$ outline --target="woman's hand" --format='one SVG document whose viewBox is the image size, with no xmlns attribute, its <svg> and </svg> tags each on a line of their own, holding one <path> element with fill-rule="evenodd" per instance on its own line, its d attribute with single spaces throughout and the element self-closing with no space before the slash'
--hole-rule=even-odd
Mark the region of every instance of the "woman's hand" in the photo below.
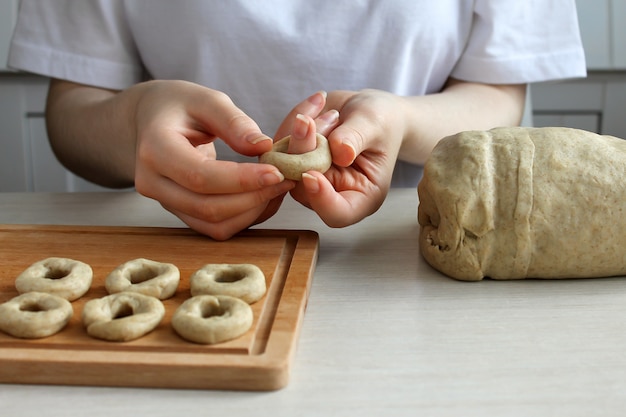
<svg viewBox="0 0 626 417">
<path fill-rule="evenodd" d="M 304 153 L 315 149 L 316 143 L 315 135 L 316 131 L 324 135 L 328 134 L 338 123 L 339 119 L 339 113 L 335 110 L 323 111 L 326 101 L 326 92 L 320 91 L 315 93 L 297 105 L 284 120 L 276 133 L 275 140 L 279 140 L 288 135 L 292 136 L 288 152 L 296 154 Z M 281 195 L 268 204 L 267 208 L 255 222 L 258 223 L 265 221 L 277 211 L 285 195 Z M 316 119 L 314 121 L 310 115 L 315 115 Z"/>
<path fill-rule="evenodd" d="M 218 137 L 236 151 L 247 156 L 256 156 L 271 149 L 272 140 L 261 132 L 256 123 L 234 105 L 225 94 L 191 83 L 179 81 L 155 81 L 139 84 L 121 92 L 112 92 L 57 80 L 51 87 L 48 112 L 51 126 L 51 141 L 61 159 L 78 174 L 104 185 L 134 185 L 139 193 L 158 201 L 192 228 L 219 240 L 226 239 L 251 225 L 263 214 L 274 199 L 281 198 L 294 186 L 294 182 L 285 180 L 281 173 L 271 165 L 251 163 L 239 163 L 218 160 L 213 143 Z"/>
<path fill-rule="evenodd" d="M 276 135 L 281 136 L 290 131 L 293 145 L 288 149 L 292 153 L 303 153 L 315 147 L 315 130 L 328 137 L 333 158 L 333 166 L 324 174 L 313 171 L 305 173 L 301 182 L 291 192 L 294 199 L 315 211 L 325 223 L 332 227 L 343 227 L 357 222 L 375 212 L 381 205 L 388 191 L 393 170 L 404 135 L 406 102 L 403 98 L 377 90 L 366 90 L 361 92 L 337 91 L 328 94 L 325 106 L 316 111 L 310 111 L 302 105 L 297 106 L 287 117 Z M 326 121 L 332 116 L 340 118 L 329 125 Z"/>
<path fill-rule="evenodd" d="M 324 106 L 310 106 L 305 100 L 292 110 L 278 130 L 277 139 L 291 132 L 293 138 L 289 152 L 303 153 L 315 146 L 315 130 L 328 137 L 334 165 L 324 174 L 312 171 L 304 174 L 302 181 L 290 192 L 296 200 L 315 211 L 326 224 L 332 227 L 343 227 L 353 224 L 374 213 L 382 204 L 389 190 L 394 167 L 397 159 L 417 164 L 424 163 L 432 149 L 441 138 L 465 130 L 480 130 L 519 124 L 523 113 L 526 85 L 488 85 L 449 79 L 441 92 L 423 96 L 403 97 L 379 90 L 335 91 L 328 93 Z M 327 123 L 327 118 L 339 114 L 338 122 Z"/>
<path fill-rule="evenodd" d="M 157 85 L 138 102 L 136 120 L 138 131 L 135 176 L 135 186 L 140 193 L 158 200 L 167 209 L 178 216 L 191 227 L 217 239 L 224 239 L 249 226 L 266 210 L 271 200 L 282 196 L 294 186 L 293 181 L 285 181 L 279 170 L 270 165 L 217 160 L 213 141 L 219 137 L 237 152 L 250 156 L 256 156 L 270 149 L 272 142 L 270 138 L 262 134 L 256 123 L 235 106 L 229 98 L 224 94 L 188 83 L 174 86 L 169 83 Z"/>
</svg>

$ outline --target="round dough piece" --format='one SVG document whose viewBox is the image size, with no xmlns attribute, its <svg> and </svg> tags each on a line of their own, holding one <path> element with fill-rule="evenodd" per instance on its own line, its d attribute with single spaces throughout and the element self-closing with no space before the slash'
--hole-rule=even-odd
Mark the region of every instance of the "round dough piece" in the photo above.
<svg viewBox="0 0 626 417">
<path fill-rule="evenodd" d="M 64 298 L 56 295 L 40 292 L 29 292 L 17 296 L 10 300 L 0 305 L 0 330 L 15 337 L 31 339 L 48 337 L 60 331 L 67 325 L 73 314 L 73 309 L 70 302 Z"/>
<path fill-rule="evenodd" d="M 253 322 L 253 314 L 250 305 L 238 298 L 220 295 L 216 296 L 208 295 L 199 295 L 186 300 L 175 312 L 172 318 L 172 325 L 175 331 L 183 338 L 189 341 L 201 344 L 215 344 L 234 339 L 241 336 L 249 330 Z"/>
<path fill-rule="evenodd" d="M 128 341 L 136 339 L 150 332 L 160 323 L 165 313 L 165 309 L 161 301 L 156 298 L 133 292 L 120 292 L 97 299 L 90 300 L 85 304 L 82 315 L 83 324 L 89 335 L 95 338 L 111 341 Z"/>
<path fill-rule="evenodd" d="M 190 281 L 190 290 L 192 296 L 200 295 L 204 294 L 209 295 L 226 295 L 238 298 L 250 304 L 254 303 L 263 297 L 266 291 L 266 284 L 265 277 L 261 269 L 257 266 L 253 264 L 207 264 L 192 274 Z"/>
<path fill-rule="evenodd" d="M 110 294 L 126 291 L 140 293 L 149 296 L 155 297 L 162 300 L 172 297 L 176 292 L 180 279 L 180 274 L 178 269 L 174 264 L 157 262 L 152 260 L 139 258 L 123 264 L 114 269 L 107 277 L 105 281 L 105 287 Z"/>
<path fill-rule="evenodd" d="M 312 170 L 324 173 L 332 166 L 332 157 L 327 139 L 322 135 L 317 132 L 316 137 L 317 144 L 316 148 L 312 151 L 300 154 L 291 154 L 287 153 L 291 136 L 288 136 L 274 143 L 272 151 L 266 152 L 260 156 L 259 161 L 276 166 L 285 177 L 292 180 L 301 181 L 303 173 Z"/>
<path fill-rule="evenodd" d="M 87 264 L 80 261 L 67 258 L 51 257 L 34 263 L 20 274 L 16 279 L 15 285 L 19 293 L 36 292 L 42 292 L 56 295 L 71 301 L 78 299 L 88 291 L 92 282 L 93 272 L 91 267 Z"/>
</svg>

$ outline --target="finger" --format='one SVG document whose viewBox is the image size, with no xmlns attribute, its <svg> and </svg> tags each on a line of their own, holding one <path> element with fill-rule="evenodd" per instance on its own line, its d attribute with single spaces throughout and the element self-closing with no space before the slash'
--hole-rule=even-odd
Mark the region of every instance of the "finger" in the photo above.
<svg viewBox="0 0 626 417">
<path fill-rule="evenodd" d="M 164 178 L 158 185 L 149 192 L 146 196 L 158 199 L 165 206 L 175 208 L 191 216 L 213 222 L 219 222 L 260 205 L 264 205 L 270 200 L 288 191 L 294 187 L 294 181 L 284 181 L 278 184 L 252 191 L 235 194 L 200 194 L 183 188 Z"/>
<path fill-rule="evenodd" d="M 141 141 L 137 151 L 139 163 L 137 167 L 135 186 L 139 189 L 148 189 L 152 187 L 151 181 L 158 180 L 154 174 L 168 178 L 182 187 L 197 193 L 206 194 L 239 193 L 250 191 L 282 182 L 284 177 L 277 168 L 267 164 L 245 163 L 238 163 L 230 161 L 219 161 L 212 158 L 213 152 L 207 152 L 210 148 L 199 150 L 190 145 L 185 138 L 177 137 L 151 141 Z"/>
<path fill-rule="evenodd" d="M 207 235 L 217 240 L 227 240 L 240 231 L 245 229 L 251 226 L 262 222 L 268 219 L 277 212 L 286 194 L 286 192 L 270 200 L 264 207 L 260 206 L 239 214 L 217 223 L 212 223 L 186 215 L 187 214 L 173 210 L 169 210 L 178 217 L 190 227 L 199 232 Z"/>
<path fill-rule="evenodd" d="M 193 193 L 171 184 L 162 184 L 158 198 L 151 195 L 147 196 L 159 200 L 164 207 L 182 219 L 187 224 L 197 230 L 201 226 L 200 231 L 213 237 L 226 236 L 227 232 L 236 229 L 240 230 L 252 224 L 263 212 L 272 200 L 287 193 L 295 184 L 290 181 L 286 181 L 280 184 L 260 190 L 236 195 L 203 195 Z"/>
<path fill-rule="evenodd" d="M 316 124 L 312 117 L 300 114 L 298 114 L 293 124 L 291 135 L 291 139 L 289 142 L 288 153 L 293 154 L 300 154 L 312 151 L 316 148 L 317 141 L 316 138 Z"/>
<path fill-rule="evenodd" d="M 191 102 L 188 111 L 194 120 L 198 121 L 208 132 L 220 138 L 236 151 L 247 156 L 256 156 L 271 149 L 272 139 L 266 135 L 262 133 L 257 123 L 236 106 L 226 94 L 207 88 L 204 93 Z"/>
<path fill-rule="evenodd" d="M 335 108 L 324 113 L 315 119 L 317 133 L 327 137 L 332 130 L 339 124 L 339 112 Z"/>
<path fill-rule="evenodd" d="M 164 206 L 168 210 L 178 217 L 191 228 L 216 240 L 223 241 L 229 239 L 234 235 L 250 226 L 262 211 L 262 207 L 251 210 L 217 223 L 213 223 L 202 220 L 174 210 L 171 210 Z"/>
<path fill-rule="evenodd" d="M 337 127 L 329 134 L 328 139 L 334 164 L 343 167 L 347 167 L 351 165 L 362 150 L 367 148 L 367 143 L 365 134 L 353 127 L 354 122 L 344 122 Z"/>
<path fill-rule="evenodd" d="M 325 91 L 318 91 L 306 99 L 296 105 L 288 114 L 279 127 L 274 138 L 280 139 L 290 134 L 296 115 L 300 114 L 316 118 L 325 106 L 327 94 Z"/>
<path fill-rule="evenodd" d="M 305 204 L 317 213 L 320 218 L 330 227 L 344 227 L 356 223 L 376 211 L 376 200 L 372 200 L 368 194 L 360 190 L 346 190 L 338 192 L 334 189 L 331 183 L 323 174 L 314 171 L 310 171 L 302 175 L 302 183 L 304 191 L 305 200 Z M 296 200 L 301 201 L 303 196 L 293 196 Z"/>
<path fill-rule="evenodd" d="M 283 200 L 287 193 L 284 193 L 271 200 L 267 205 L 265 209 L 257 218 L 254 222 L 254 224 L 258 224 L 263 222 L 270 218 L 277 212 L 281 205 Z"/>
<path fill-rule="evenodd" d="M 247 228 L 254 223 L 254 221 L 264 209 L 263 207 L 256 207 L 253 209 L 232 217 L 220 222 L 214 223 L 208 222 L 174 210 L 167 209 L 178 217 L 191 228 L 216 240 L 222 241 L 230 238 L 238 232 Z"/>
<path fill-rule="evenodd" d="M 196 150 L 209 159 L 214 160 L 217 158 L 217 155 L 214 143 L 209 143 L 203 144 L 196 146 L 195 145 Z"/>
<path fill-rule="evenodd" d="M 340 123 L 328 136 L 329 143 L 333 157 L 333 162 L 337 165 L 344 167 L 351 165 L 359 154 L 367 149 L 377 148 L 376 143 L 372 143 L 376 138 L 385 137 L 384 132 L 381 131 L 380 123 L 376 123 L 376 119 L 372 117 L 371 112 L 357 111 L 351 111 L 348 117 L 344 111 L 345 118 Z"/>
</svg>

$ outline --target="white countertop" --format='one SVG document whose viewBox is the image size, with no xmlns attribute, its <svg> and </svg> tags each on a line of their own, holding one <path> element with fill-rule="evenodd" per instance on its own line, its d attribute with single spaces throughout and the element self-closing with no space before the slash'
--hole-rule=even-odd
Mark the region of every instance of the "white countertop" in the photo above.
<svg viewBox="0 0 626 417">
<path fill-rule="evenodd" d="M 457 282 L 429 268 L 418 252 L 417 197 L 415 189 L 395 189 L 378 212 L 357 225 L 343 229 L 329 229 L 315 215 L 288 198 L 278 214 L 259 228 L 313 229 L 320 234 L 319 258 L 290 380 L 287 388 L 272 392 L 241 392 L 25 385 L 0 385 L 0 415 L 5 416 L 164 416 L 203 415 L 340 416 L 614 416 L 626 414 L 626 280 L 618 278 L 553 281 L 532 280 L 503 282 L 487 280 L 475 283 Z M 0 193 L 0 223 L 76 224 L 156 226 L 182 226 L 178 220 L 152 201 L 133 193 L 42 194 L 30 193 Z"/>
</svg>

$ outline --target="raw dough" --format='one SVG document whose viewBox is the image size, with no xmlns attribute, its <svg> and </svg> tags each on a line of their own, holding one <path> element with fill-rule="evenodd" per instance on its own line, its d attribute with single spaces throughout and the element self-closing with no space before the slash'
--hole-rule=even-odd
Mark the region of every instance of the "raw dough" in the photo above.
<svg viewBox="0 0 626 417">
<path fill-rule="evenodd" d="M 29 292 L 20 295 L 0 305 L 0 330 L 18 338 L 41 338 L 50 336 L 60 331 L 67 325 L 73 314 L 73 309 L 71 303 L 63 297 L 41 292 Z"/>
<path fill-rule="evenodd" d="M 93 273 L 91 268 L 88 264 L 68 258 L 51 257 L 34 263 L 20 274 L 16 279 L 15 285 L 19 293 L 25 293 L 33 291 L 39 292 L 43 292 L 60 296 L 70 301 L 76 300 L 85 294 L 91 286 Z"/>
<path fill-rule="evenodd" d="M 202 344 L 212 344 L 224 342 L 239 337 L 249 330 L 253 322 L 253 314 L 250 305 L 238 298 L 221 295 L 216 296 L 208 295 L 199 295 L 186 300 L 175 312 L 172 318 L 172 325 L 174 329 L 180 336 L 189 341 Z"/>
<path fill-rule="evenodd" d="M 96 338 L 111 341 L 128 341 L 136 339 L 152 331 L 161 321 L 165 313 L 165 309 L 161 301 L 155 297 L 133 292 L 120 292 L 97 299 L 93 299 L 85 303 L 82 314 L 83 323 L 89 335 Z"/>
<path fill-rule="evenodd" d="M 332 166 L 332 158 L 328 141 L 323 135 L 316 133 L 317 144 L 316 148 L 312 151 L 300 154 L 291 154 L 287 153 L 291 136 L 288 136 L 274 143 L 272 151 L 266 152 L 260 156 L 259 161 L 276 166 L 286 178 L 298 181 L 302 180 L 302 173 L 313 170 L 324 173 Z"/>
<path fill-rule="evenodd" d="M 442 139 L 433 151 L 424 168 L 424 175 L 418 187 L 419 199 L 420 249 L 423 256 L 433 267 L 454 278 L 465 280 L 479 280 L 486 276 L 495 279 L 597 277 L 626 275 L 626 140 L 568 128 L 498 128 L 488 131 L 464 132 Z"/>
<path fill-rule="evenodd" d="M 135 292 L 158 298 L 162 300 L 172 297 L 175 293 L 180 280 L 180 275 L 179 270 L 174 264 L 157 262 L 152 260 L 141 258 L 126 262 L 114 269 L 107 277 L 105 281 L 105 287 L 110 294 L 116 293 L 124 291 Z"/>
<path fill-rule="evenodd" d="M 261 269 L 257 266 L 253 264 L 207 264 L 192 274 L 190 278 L 190 290 L 192 296 L 204 294 L 213 295 L 227 295 L 239 298 L 250 304 L 254 303 L 263 297 L 266 291 L 266 284 L 265 277 Z"/>
</svg>

